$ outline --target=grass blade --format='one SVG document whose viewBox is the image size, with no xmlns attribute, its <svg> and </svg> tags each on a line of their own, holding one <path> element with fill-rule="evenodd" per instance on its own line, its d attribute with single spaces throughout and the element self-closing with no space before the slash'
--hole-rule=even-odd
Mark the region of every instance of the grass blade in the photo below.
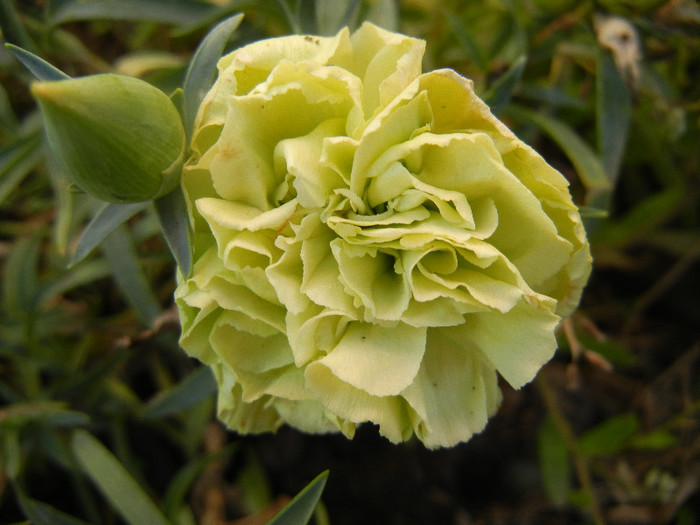
<svg viewBox="0 0 700 525">
<path fill-rule="evenodd" d="M 635 414 L 631 413 L 627 413 L 614 416 L 584 433 L 579 440 L 579 444 L 581 452 L 589 456 L 598 456 L 614 454 L 620 451 L 630 440 L 639 428 L 639 421 Z"/>
<path fill-rule="evenodd" d="M 27 496 L 21 488 L 16 485 L 14 487 L 17 498 L 20 507 L 25 516 L 31 520 L 32 525 L 88 525 L 85 521 L 80 520 L 61 511 L 46 503 L 35 500 Z"/>
<path fill-rule="evenodd" d="M 62 1 L 53 12 L 51 22 L 55 24 L 85 20 L 100 19 L 145 21 L 182 25 L 190 23 L 194 19 L 207 16 L 217 10 L 216 6 L 208 3 L 191 0 L 170 0 L 165 2 L 161 0 L 92 0 L 88 2 L 81 0 Z"/>
<path fill-rule="evenodd" d="M 191 262 L 191 253 L 190 230 L 184 197 L 180 189 L 176 189 L 163 197 L 154 201 L 154 206 L 160 222 L 163 235 L 170 250 L 183 276 L 188 276 L 190 272 Z"/>
<path fill-rule="evenodd" d="M 268 525 L 305 525 L 310 519 L 319 500 L 325 486 L 328 476 L 328 470 L 318 476 L 298 494 L 294 498 L 291 502 L 284 507 L 273 519 L 268 522 Z"/>
<path fill-rule="evenodd" d="M 168 525 L 168 521 L 154 503 L 109 450 L 91 434 L 83 430 L 78 430 L 73 435 L 71 442 L 71 448 L 81 467 L 107 499 L 128 523 L 132 525 Z"/>
<path fill-rule="evenodd" d="M 0 205 L 2 205 L 8 197 L 29 173 L 42 159 L 43 151 L 39 134 L 33 134 L 15 141 L 0 150 Z"/>
<path fill-rule="evenodd" d="M 70 269 L 42 282 L 41 287 L 35 302 L 38 308 L 55 298 L 67 292 L 98 280 L 109 277 L 110 273 L 110 268 L 106 261 L 102 259 L 87 261 L 83 264 L 73 266 Z"/>
<path fill-rule="evenodd" d="M 67 427 L 88 424 L 90 419 L 87 414 L 69 409 L 66 403 L 55 401 L 25 401 L 14 404 L 3 410 L 2 414 L 0 417 L 0 423 L 18 426 L 24 425 L 33 422 L 43 422 L 55 427 Z"/>
<path fill-rule="evenodd" d="M 143 415 L 144 418 L 149 419 L 159 418 L 180 412 L 195 405 L 216 392 L 217 388 L 217 384 L 209 367 L 201 367 L 186 378 L 171 389 L 164 392 L 156 397 L 146 405 Z"/>
<path fill-rule="evenodd" d="M 626 147 L 631 115 L 631 98 L 629 90 L 609 53 L 601 50 L 598 55 L 598 72 L 596 77 L 597 89 L 596 103 L 598 148 L 605 169 L 609 178 L 613 183 L 617 177 Z"/>
<path fill-rule="evenodd" d="M 445 15 L 450 28 L 463 48 L 481 71 L 488 72 L 488 64 L 487 60 L 476 41 L 466 28 L 461 23 L 458 16 L 454 13 L 449 12 Z"/>
<path fill-rule="evenodd" d="M 555 118 L 518 106 L 511 105 L 507 108 L 506 113 L 516 119 L 528 121 L 534 124 L 544 131 L 562 150 L 572 163 L 588 192 L 588 199 L 593 201 L 593 196 L 597 194 L 608 196 L 611 190 L 611 184 L 601 160 L 585 141 L 571 128 L 563 122 Z"/>
<path fill-rule="evenodd" d="M 5 44 L 6 48 L 40 81 L 52 81 L 69 79 L 70 77 L 57 68 L 36 55 L 20 47 L 10 44 Z"/>
<path fill-rule="evenodd" d="M 151 326 L 160 313 L 161 308 L 151 289 L 150 282 L 141 269 L 135 247 L 128 231 L 124 226 L 119 226 L 102 242 L 102 250 L 109 264 L 114 278 L 123 293 L 125 298 L 138 314 L 147 326 Z"/>
<path fill-rule="evenodd" d="M 22 24 L 15 8 L 13 0 L 0 0 L 0 27 L 2 31 L 4 39 L 15 44 L 33 52 L 37 52 L 37 47 Z"/>
<path fill-rule="evenodd" d="M 192 58 L 186 74 L 183 88 L 185 100 L 185 114 L 184 121 L 186 133 L 190 136 L 192 132 L 197 111 L 205 95 L 212 85 L 216 71 L 216 65 L 225 47 L 232 34 L 239 26 L 243 18 L 243 14 L 238 14 L 219 23 L 211 30 L 199 45 Z"/>
<path fill-rule="evenodd" d="M 621 245 L 646 236 L 661 225 L 681 209 L 688 197 L 687 193 L 681 188 L 671 187 L 647 197 L 636 205 L 619 219 L 606 221 L 591 237 L 596 244 Z"/>
<path fill-rule="evenodd" d="M 33 235 L 22 238 L 15 242 L 12 250 L 6 260 L 3 271 L 2 304 L 4 311 L 18 316 L 31 311 L 34 306 L 39 284 L 38 267 L 42 237 L 40 233 L 34 233 Z"/>
<path fill-rule="evenodd" d="M 572 474 L 570 458 L 566 442 L 562 437 L 550 417 L 544 420 L 540 425 L 537 438 L 540 472 L 543 487 L 550 501 L 556 505 L 564 505 L 571 489 L 571 480 Z"/>
<path fill-rule="evenodd" d="M 149 203 L 116 204 L 114 203 L 108 203 L 103 206 L 92 219 L 83 232 L 77 244 L 68 266 L 73 266 L 84 259 L 112 233 L 115 229 L 123 224 L 132 217 L 144 210 Z"/>
<path fill-rule="evenodd" d="M 0 136 L 8 135 L 10 136 L 14 136 L 18 134 L 20 125 L 11 103 L 8 93 L 4 86 L 0 85 Z"/>
<path fill-rule="evenodd" d="M 400 27 L 400 20 L 399 3 L 393 0 L 380 0 L 369 3 L 366 19 L 385 29 L 392 31 L 399 31 Z M 362 3 L 358 2 L 358 7 Z"/>
<path fill-rule="evenodd" d="M 521 55 L 497 81 L 489 91 L 485 98 L 493 113 L 498 115 L 503 107 L 509 102 L 516 87 L 521 78 L 527 63 L 527 55 Z"/>
<path fill-rule="evenodd" d="M 359 11 L 360 4 L 359 0 L 316 0 L 315 5 L 316 22 L 319 35 L 326 36 L 335 35 L 342 27 L 347 26 L 353 27 Z"/>
</svg>

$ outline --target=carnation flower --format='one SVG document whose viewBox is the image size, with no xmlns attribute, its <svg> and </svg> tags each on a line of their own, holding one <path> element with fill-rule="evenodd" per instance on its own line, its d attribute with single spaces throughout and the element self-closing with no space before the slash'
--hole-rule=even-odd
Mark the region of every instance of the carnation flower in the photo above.
<svg viewBox="0 0 700 525">
<path fill-rule="evenodd" d="M 498 373 L 516 389 L 530 381 L 556 350 L 555 327 L 575 308 L 590 271 L 590 254 L 582 223 L 564 177 L 497 120 L 475 93 L 471 81 L 448 69 L 421 74 L 424 42 L 366 24 L 351 35 L 346 28 L 331 38 L 292 36 L 265 40 L 244 47 L 220 59 L 219 76 L 200 108 L 183 181 L 194 233 L 194 263 L 191 275 L 181 277 L 176 294 L 183 328 L 181 343 L 185 350 L 211 367 L 219 384 L 218 413 L 225 424 L 241 433 L 272 431 L 285 423 L 309 432 L 339 431 L 351 438 L 358 424 L 371 421 L 392 443 L 407 440 L 414 434 L 430 448 L 453 446 L 482 430 L 501 402 Z"/>
</svg>

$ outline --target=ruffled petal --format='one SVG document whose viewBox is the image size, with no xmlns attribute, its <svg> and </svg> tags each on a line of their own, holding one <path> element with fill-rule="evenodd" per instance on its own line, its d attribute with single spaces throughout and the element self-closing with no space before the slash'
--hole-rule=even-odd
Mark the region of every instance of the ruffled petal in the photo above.
<svg viewBox="0 0 700 525">
<path fill-rule="evenodd" d="M 342 178 L 332 170 L 324 169 L 319 159 L 322 153 L 324 138 L 341 134 L 344 126 L 342 119 L 331 119 L 323 122 L 309 134 L 301 137 L 291 138 L 280 141 L 275 150 L 275 164 L 281 166 L 275 170 L 291 174 L 294 178 L 293 185 L 296 191 L 298 203 L 302 206 L 308 208 L 322 207 L 328 201 L 328 196 L 334 188 L 341 186 L 343 182 Z"/>
<path fill-rule="evenodd" d="M 387 31 L 366 22 L 351 36 L 354 52 L 353 63 L 348 67 L 363 80 L 363 105 L 364 113 L 368 119 L 378 108 L 382 108 L 388 104 L 421 73 L 421 64 L 426 42 Z"/>
<path fill-rule="evenodd" d="M 484 312 L 471 315 L 464 326 L 452 328 L 460 332 L 461 336 L 473 341 L 503 377 L 516 389 L 521 387 L 532 380 L 541 367 L 551 359 L 557 347 L 554 331 L 560 321 L 560 317 L 548 309 L 528 304 L 523 301 L 507 313 L 493 312 Z"/>
<path fill-rule="evenodd" d="M 348 324 L 358 319 L 351 318 L 341 312 L 318 307 L 310 307 L 307 311 L 296 314 L 290 312 L 287 317 L 287 328 L 289 340 L 297 366 L 302 367 L 312 360 L 330 352 L 340 339 Z"/>
<path fill-rule="evenodd" d="M 243 434 L 268 432 L 275 431 L 283 422 L 277 412 L 269 406 L 269 399 L 262 398 L 248 404 L 242 400 L 242 390 L 232 372 L 222 364 L 213 364 L 212 368 L 219 387 L 217 399 L 217 413 L 222 422 L 230 428 L 235 429 Z"/>
<path fill-rule="evenodd" d="M 408 306 L 411 299 L 411 294 L 407 279 L 403 271 L 398 254 L 383 250 L 350 245 L 339 238 L 331 242 L 332 253 L 337 261 L 341 279 L 345 286 L 346 293 L 354 299 L 356 306 L 365 308 L 365 319 L 369 321 L 398 321 Z"/>
<path fill-rule="evenodd" d="M 418 416 L 414 429 L 418 437 L 430 448 L 453 446 L 469 439 L 474 434 L 483 430 L 489 417 L 493 415 L 500 403 L 501 396 L 495 371 L 491 365 L 485 361 L 479 351 L 465 345 L 463 340 L 453 338 L 449 329 L 430 329 L 428 333 L 427 348 L 420 370 L 414 382 L 401 393 Z"/>
<path fill-rule="evenodd" d="M 374 396 L 343 381 L 333 374 L 331 370 L 316 360 L 306 367 L 306 375 L 307 385 L 330 412 L 336 414 L 341 418 L 356 424 L 367 422 L 371 422 L 379 426 L 379 433 L 394 443 L 405 441 L 412 434 L 411 419 L 405 401 L 396 396 L 379 397 Z"/>
<path fill-rule="evenodd" d="M 426 329 L 400 324 L 398 326 L 386 327 L 351 322 L 342 338 L 328 355 L 317 361 L 322 364 L 341 380 L 374 396 L 389 396 L 396 395 L 413 381 L 419 368 L 425 349 Z"/>
</svg>

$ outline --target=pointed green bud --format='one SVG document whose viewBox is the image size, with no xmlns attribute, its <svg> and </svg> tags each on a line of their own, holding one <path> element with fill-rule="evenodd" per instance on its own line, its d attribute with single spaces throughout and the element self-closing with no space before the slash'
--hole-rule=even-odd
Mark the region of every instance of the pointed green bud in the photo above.
<svg viewBox="0 0 700 525">
<path fill-rule="evenodd" d="M 41 109 L 50 146 L 57 159 L 63 164 L 74 183 L 87 193 L 105 201 L 119 203 L 138 202 L 157 198 L 170 192 L 179 184 L 185 149 L 185 132 L 180 115 L 168 96 L 147 82 L 131 77 L 112 74 L 101 74 L 74 79 L 34 83 L 31 89 Z"/>
</svg>

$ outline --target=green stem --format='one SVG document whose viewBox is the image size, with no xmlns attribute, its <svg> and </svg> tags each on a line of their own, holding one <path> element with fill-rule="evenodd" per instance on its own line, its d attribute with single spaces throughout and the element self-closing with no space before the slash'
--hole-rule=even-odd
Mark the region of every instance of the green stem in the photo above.
<svg viewBox="0 0 700 525">
<path fill-rule="evenodd" d="M 537 377 L 536 384 L 550 416 L 558 431 L 564 440 L 572 458 L 579 483 L 590 504 L 590 509 L 595 525 L 605 525 L 603 515 L 594 491 L 593 484 L 587 459 L 580 450 L 578 442 L 570 425 L 562 412 L 556 399 L 556 394 L 546 378 L 547 371 L 543 370 Z"/>
</svg>

